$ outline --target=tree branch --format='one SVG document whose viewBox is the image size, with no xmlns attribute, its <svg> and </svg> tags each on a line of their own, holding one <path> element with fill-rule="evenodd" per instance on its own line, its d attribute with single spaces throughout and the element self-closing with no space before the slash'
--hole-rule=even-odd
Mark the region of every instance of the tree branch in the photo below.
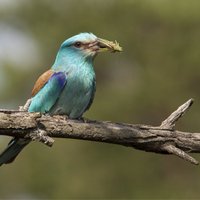
<svg viewBox="0 0 200 200">
<path fill-rule="evenodd" d="M 68 119 L 64 116 L 54 116 L 42 115 L 39 113 L 29 113 L 25 111 L 7 110 L 4 109 L 0 110 L 0 135 L 5 135 L 14 137 L 29 138 L 33 140 L 37 140 L 49 146 L 52 146 L 54 141 L 51 137 L 64 138 L 70 138 L 117 144 L 149 152 L 152 152 L 164 154 L 173 154 L 194 164 L 198 164 L 198 161 L 192 157 L 187 153 L 200 153 L 200 133 L 196 133 L 182 132 L 174 129 L 175 123 L 189 108 L 193 102 L 192 98 L 182 105 L 157 127 L 146 125 L 139 125 L 120 123 L 114 123 L 101 121 L 83 120 L 74 120 Z"/>
</svg>

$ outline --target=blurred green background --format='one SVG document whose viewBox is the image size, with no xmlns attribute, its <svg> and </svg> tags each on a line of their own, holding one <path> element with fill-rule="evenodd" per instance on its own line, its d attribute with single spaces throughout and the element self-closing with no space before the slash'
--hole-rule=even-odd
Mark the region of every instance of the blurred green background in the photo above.
<svg viewBox="0 0 200 200">
<path fill-rule="evenodd" d="M 92 32 L 102 38 L 119 41 L 125 51 L 120 54 L 100 54 L 95 61 L 95 68 L 97 76 L 97 90 L 94 102 L 90 110 L 86 113 L 85 117 L 100 120 L 107 120 L 116 122 L 139 123 L 157 125 L 179 106 L 191 97 L 195 99 L 195 104 L 187 114 L 177 123 L 177 129 L 196 132 L 200 132 L 200 94 L 199 90 L 200 74 L 200 0 L 178 0 L 92 0 L 0 0 L 0 107 L 16 109 L 28 99 L 34 83 L 38 76 L 50 67 L 53 63 L 60 44 L 67 38 L 80 32 Z M 173 156 L 167 156 L 144 152 L 121 146 L 66 139 L 57 139 L 52 149 L 38 143 L 32 143 L 25 149 L 12 165 L 5 165 L 0 168 L 0 198 L 27 199 L 128 199 L 200 199 L 200 167 L 192 165 Z M 7 145 L 8 138 L 1 137 L 0 142 L 1 150 Z M 196 154 L 195 157 L 200 160 L 200 155 Z"/>
</svg>

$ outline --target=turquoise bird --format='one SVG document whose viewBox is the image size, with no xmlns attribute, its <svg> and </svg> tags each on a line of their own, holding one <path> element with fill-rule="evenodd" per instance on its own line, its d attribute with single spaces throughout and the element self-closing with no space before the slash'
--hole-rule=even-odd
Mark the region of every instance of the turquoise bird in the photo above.
<svg viewBox="0 0 200 200">
<path fill-rule="evenodd" d="M 57 55 L 54 63 L 51 69 L 50 69 L 41 75 L 36 82 L 32 92 L 32 96 L 31 103 L 28 109 L 28 112 L 36 112 L 47 113 L 51 115 L 66 115 L 72 119 L 80 119 L 84 112 L 90 108 L 94 98 L 96 87 L 95 72 L 93 66 L 93 61 L 96 55 L 100 52 L 109 51 L 111 52 L 122 51 L 122 49 L 117 42 L 113 42 L 96 37 L 93 33 L 81 33 L 68 39 L 62 43 Z M 9 143 L 6 149 L 0 154 L 0 165 L 11 163 L 25 146 L 30 143 L 31 139 L 13 138 Z"/>
</svg>

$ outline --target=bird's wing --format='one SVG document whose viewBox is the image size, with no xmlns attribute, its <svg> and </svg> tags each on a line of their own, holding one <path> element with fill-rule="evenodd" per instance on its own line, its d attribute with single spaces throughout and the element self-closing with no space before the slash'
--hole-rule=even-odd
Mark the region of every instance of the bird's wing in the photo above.
<svg viewBox="0 0 200 200">
<path fill-rule="evenodd" d="M 49 112 L 49 111 L 56 102 L 60 95 L 67 81 L 67 77 L 66 73 L 62 72 L 55 72 L 51 70 L 49 70 L 40 76 L 38 80 L 37 80 L 32 92 L 33 97 L 32 98 L 31 103 L 28 110 L 30 112 L 39 112 L 44 113 Z"/>
<path fill-rule="evenodd" d="M 50 69 L 50 70 L 47 71 L 42 74 L 37 80 L 33 88 L 32 93 L 31 92 L 32 97 L 36 95 L 40 90 L 47 82 L 54 72 Z"/>
</svg>

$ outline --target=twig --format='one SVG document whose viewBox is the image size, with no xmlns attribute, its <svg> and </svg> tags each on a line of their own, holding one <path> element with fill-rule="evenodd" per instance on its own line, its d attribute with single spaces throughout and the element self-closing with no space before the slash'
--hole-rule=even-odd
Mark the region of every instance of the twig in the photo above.
<svg viewBox="0 0 200 200">
<path fill-rule="evenodd" d="M 185 113 L 192 105 L 194 101 L 193 99 L 189 99 L 187 102 L 182 105 L 175 111 L 165 120 L 162 123 L 160 127 L 164 129 L 173 129 L 175 126 L 176 121 L 178 121 L 178 119 L 182 117 Z"/>
<path fill-rule="evenodd" d="M 164 146 L 163 144 L 163 150 L 166 150 L 168 153 L 176 155 L 181 158 L 192 163 L 193 164 L 198 165 L 199 163 L 198 161 L 186 153 L 182 150 L 178 148 L 177 148 L 173 145 L 169 144 L 165 144 Z"/>
<path fill-rule="evenodd" d="M 45 144 L 50 147 L 52 147 L 52 146 L 54 142 L 54 140 L 50 137 L 46 135 L 46 131 L 40 130 L 33 132 L 26 136 L 27 138 L 31 138 L 32 141 L 36 141 L 41 142 Z"/>
<path fill-rule="evenodd" d="M 33 99 L 28 99 L 25 104 L 24 106 L 20 106 L 19 109 L 19 111 L 28 111 L 29 105 L 31 104 L 31 100 Z"/>
</svg>

